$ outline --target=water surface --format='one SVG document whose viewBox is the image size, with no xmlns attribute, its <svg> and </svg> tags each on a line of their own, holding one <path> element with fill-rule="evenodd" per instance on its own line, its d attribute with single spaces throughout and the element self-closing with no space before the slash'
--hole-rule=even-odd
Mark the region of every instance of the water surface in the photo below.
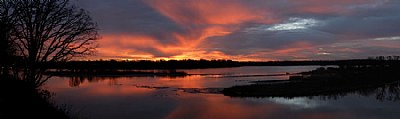
<svg viewBox="0 0 400 119">
<path fill-rule="evenodd" d="M 261 76 L 253 77 L 249 75 L 265 75 L 270 74 L 293 73 L 315 69 L 318 67 L 302 66 L 289 66 L 285 67 L 246 67 L 228 68 L 181 70 L 191 74 L 221 74 L 219 75 L 195 75 L 183 77 L 91 77 L 93 78 L 79 77 L 72 78 L 66 77 L 53 77 L 46 85 L 47 89 L 55 93 L 54 100 L 59 104 L 65 104 L 70 105 L 73 112 L 77 112 L 78 116 L 96 119 L 108 119 L 115 118 L 122 119 L 143 118 L 141 119 L 152 118 L 196 118 L 200 119 L 219 118 L 245 119 L 250 118 L 274 118 L 278 119 L 285 118 L 295 119 L 314 118 L 342 119 L 351 118 L 378 119 L 378 118 L 397 119 L 400 117 L 400 103 L 395 100 L 378 100 L 375 94 L 350 94 L 328 97 L 298 97 L 289 99 L 280 97 L 256 98 L 233 98 L 218 94 L 194 93 L 185 92 L 180 88 L 223 88 L 238 85 L 244 85 L 249 83 L 249 81 L 266 80 L 286 80 L 289 76 Z M 228 77 L 230 76 L 247 76 L 245 77 Z"/>
</svg>

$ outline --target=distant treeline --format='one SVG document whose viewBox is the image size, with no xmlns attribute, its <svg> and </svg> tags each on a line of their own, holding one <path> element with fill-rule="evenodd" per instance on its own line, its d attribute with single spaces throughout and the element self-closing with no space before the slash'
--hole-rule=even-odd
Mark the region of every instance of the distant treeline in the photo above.
<svg viewBox="0 0 400 119">
<path fill-rule="evenodd" d="M 400 65 L 400 60 L 396 60 L 378 59 L 370 59 L 363 59 L 341 60 L 332 60 L 326 61 L 322 60 L 314 61 L 279 61 L 257 62 L 244 62 L 228 60 L 167 60 L 169 61 L 163 60 L 156 61 L 146 60 L 141 60 L 131 61 L 123 60 L 124 61 L 111 60 L 84 61 L 55 62 L 51 63 L 42 63 L 41 66 L 51 69 L 75 69 L 98 70 L 105 69 L 103 70 L 114 69 L 169 69 L 187 69 L 210 68 L 238 67 L 243 66 L 324 66 L 328 65 L 345 66 L 345 67 L 352 66 L 357 66 L 361 67 L 366 66 L 394 65 Z"/>
<path fill-rule="evenodd" d="M 365 96 L 370 96 L 374 93 L 378 100 L 400 100 L 400 86 L 398 73 L 400 68 L 400 65 L 365 65 L 361 66 L 353 65 L 353 67 L 329 67 L 327 68 L 321 67 L 311 71 L 303 72 L 290 76 L 289 80 L 273 80 L 255 81 L 251 84 L 234 86 L 226 88 L 222 91 L 225 95 L 235 97 L 284 97 L 288 98 L 310 96 L 344 96 L 348 94 L 357 94 Z"/>
<path fill-rule="evenodd" d="M 168 69 L 166 70 L 175 69 L 186 69 L 209 68 L 213 68 L 232 67 L 236 67 L 241 66 L 239 62 L 234 61 L 230 60 L 167 60 L 169 61 L 161 60 L 157 61 L 145 60 L 129 61 L 123 60 L 125 61 L 120 61 L 112 60 L 104 61 L 98 60 L 100 61 L 75 61 L 63 62 L 47 63 L 43 63 L 42 66 L 43 66 L 50 69 L 90 69 L 98 70 L 105 69 Z"/>
<path fill-rule="evenodd" d="M 325 66 L 329 65 L 344 66 L 353 66 L 360 65 L 358 66 L 373 65 L 398 65 L 400 64 L 400 60 L 386 60 L 366 59 L 352 59 L 350 60 L 323 60 L 303 61 L 279 61 L 259 62 L 237 62 L 242 66 Z"/>
</svg>

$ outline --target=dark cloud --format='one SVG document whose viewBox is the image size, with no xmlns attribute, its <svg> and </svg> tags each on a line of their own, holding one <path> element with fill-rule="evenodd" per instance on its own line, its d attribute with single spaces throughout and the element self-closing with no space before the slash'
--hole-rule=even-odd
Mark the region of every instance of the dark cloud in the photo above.
<svg viewBox="0 0 400 119">
<path fill-rule="evenodd" d="M 160 41 L 167 40 L 169 36 L 168 32 L 184 32 L 184 30 L 176 25 L 176 23 L 170 20 L 153 9 L 144 3 L 140 0 L 117 0 L 113 1 L 107 0 L 79 0 L 76 4 L 80 7 L 88 11 L 92 17 L 98 24 L 100 28 L 100 32 L 104 34 L 131 34 L 150 35 L 160 39 Z"/>
<path fill-rule="evenodd" d="M 150 55 L 154 58 L 162 57 L 169 58 L 192 58 L 211 57 L 232 58 L 256 60 L 269 59 L 319 59 L 364 58 L 368 56 L 384 54 L 391 55 L 400 55 L 398 47 L 376 46 L 369 40 L 379 38 L 386 38 L 400 36 L 400 1 L 392 0 L 338 0 L 334 1 L 320 0 L 206 0 L 199 1 L 193 0 L 175 0 L 171 1 L 159 0 L 118 0 L 114 1 L 106 0 L 80 0 L 75 3 L 80 7 L 88 10 L 101 29 L 101 34 L 107 36 L 102 43 L 103 50 L 127 50 L 126 57 L 137 54 Z M 351 45 L 334 46 L 340 44 L 350 44 L 356 41 L 361 47 L 355 47 Z M 109 43 L 124 40 L 132 43 Z M 391 43 L 400 45 L 399 41 Z M 117 54 L 111 54 L 117 57 L 122 57 Z M 125 37 L 117 37 L 121 34 Z"/>
</svg>

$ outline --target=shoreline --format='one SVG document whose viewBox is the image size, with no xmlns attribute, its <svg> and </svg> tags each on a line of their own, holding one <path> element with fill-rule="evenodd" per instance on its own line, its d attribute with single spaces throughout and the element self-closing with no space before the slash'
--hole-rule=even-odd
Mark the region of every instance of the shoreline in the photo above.
<svg viewBox="0 0 400 119">
<path fill-rule="evenodd" d="M 0 106 L 1 104 L 0 111 L 0 118 L 26 118 L 26 117 L 38 119 L 67 119 L 71 118 L 68 111 L 71 111 L 63 107 L 57 106 L 51 99 L 52 94 L 46 90 L 34 88 L 25 82 L 21 80 L 15 80 L 3 78 L 0 78 Z"/>
<path fill-rule="evenodd" d="M 225 95 L 232 97 L 287 97 L 310 96 L 327 95 L 331 94 L 349 92 L 360 89 L 365 89 L 384 86 L 400 82 L 396 75 L 398 67 L 371 67 L 369 68 L 359 68 L 351 69 L 353 68 L 346 69 L 336 68 L 318 69 L 311 71 L 303 72 L 298 75 L 291 76 L 288 80 L 256 81 L 250 82 L 254 84 L 246 85 L 234 86 L 226 88 L 221 92 Z"/>
</svg>

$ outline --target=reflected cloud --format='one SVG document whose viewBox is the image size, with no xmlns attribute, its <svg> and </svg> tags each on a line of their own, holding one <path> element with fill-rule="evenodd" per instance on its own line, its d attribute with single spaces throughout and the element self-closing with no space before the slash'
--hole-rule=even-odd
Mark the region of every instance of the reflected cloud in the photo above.
<svg viewBox="0 0 400 119">
<path fill-rule="evenodd" d="M 168 87 L 177 88 L 204 88 L 211 84 L 213 82 L 207 81 L 211 79 L 207 79 L 203 76 L 196 75 L 188 76 L 156 76 L 151 75 L 147 76 L 135 76 L 127 77 L 123 76 L 109 77 L 84 76 L 78 77 L 68 77 L 68 81 L 69 87 L 84 87 L 94 85 L 104 85 L 106 84 L 111 87 L 115 86 L 117 87 L 122 85 L 131 84 L 135 87 L 141 88 L 150 87 L 148 88 L 155 87 L 152 89 L 157 89 L 157 87 L 170 88 Z"/>
<path fill-rule="evenodd" d="M 187 95 L 179 100 L 186 102 L 179 105 L 166 116 L 167 119 L 193 118 L 199 119 L 212 118 L 223 118 L 238 119 L 261 118 L 267 118 L 271 116 L 276 112 L 280 111 L 280 107 L 277 105 L 267 105 L 269 106 L 261 105 L 253 105 L 243 104 L 243 102 L 238 101 L 225 97 L 221 97 L 217 95 L 209 95 L 201 97 L 195 96 Z"/>
<path fill-rule="evenodd" d="M 202 88 L 206 87 L 206 82 L 208 81 L 205 81 L 204 77 L 196 75 L 192 76 L 188 76 L 183 78 L 171 78 L 167 77 L 161 78 L 160 76 L 159 82 L 162 84 L 173 87 L 184 88 Z"/>
<path fill-rule="evenodd" d="M 308 98 L 302 97 L 298 97 L 300 98 L 273 98 L 269 99 L 270 101 L 281 104 L 288 105 L 295 109 L 301 109 L 306 108 L 304 109 L 311 108 L 317 108 L 317 107 L 325 105 L 325 103 L 317 101 L 318 100 L 313 100 Z"/>
<path fill-rule="evenodd" d="M 86 95 L 99 96 L 121 96 L 138 95 L 148 95 L 152 93 L 155 89 L 142 88 L 138 88 L 134 86 L 102 86 L 104 87 L 100 87 L 90 88 L 90 90 L 87 90 Z M 81 87 L 84 88 L 86 87 Z"/>
<path fill-rule="evenodd" d="M 155 90 L 156 89 L 144 88 L 139 88 L 131 84 L 135 82 L 121 78 L 116 78 L 106 77 L 108 78 L 100 77 L 75 77 L 69 78 L 63 77 L 56 77 L 49 83 L 52 83 L 52 91 L 67 93 L 70 93 L 67 91 L 80 90 L 79 93 L 83 95 L 90 96 L 117 96 L 138 95 L 148 95 L 154 92 Z"/>
<path fill-rule="evenodd" d="M 232 79 L 208 79 L 204 77 L 189 77 L 182 78 L 154 77 L 130 77 L 108 78 L 104 80 L 98 80 L 88 81 L 87 79 L 77 87 L 69 87 L 70 78 L 53 77 L 48 81 L 50 89 L 56 93 L 55 98 L 58 103 L 72 105 L 74 109 L 78 109 L 84 117 L 96 118 L 117 118 L 121 119 L 140 118 L 166 118 L 170 119 L 181 118 L 192 118 L 196 119 L 213 118 L 252 119 L 279 119 L 284 118 L 307 119 L 318 119 L 322 118 L 327 119 L 350 118 L 387 118 L 394 119 L 398 118 L 400 94 L 400 83 L 396 83 L 382 87 L 353 91 L 331 95 L 307 97 L 283 98 L 232 98 L 218 94 L 192 93 L 187 93 L 181 90 L 174 90 L 174 88 L 166 88 L 166 86 L 189 87 L 214 87 L 221 81 L 233 81 Z M 203 69 L 190 70 L 189 73 L 247 74 L 271 72 L 296 72 L 313 69 L 318 67 L 241 67 L 239 68 Z M 248 81 L 257 79 L 248 79 L 240 78 Z M 225 87 L 227 82 L 222 82 Z M 237 84 L 234 82 L 229 82 L 232 84 Z"/>
</svg>

